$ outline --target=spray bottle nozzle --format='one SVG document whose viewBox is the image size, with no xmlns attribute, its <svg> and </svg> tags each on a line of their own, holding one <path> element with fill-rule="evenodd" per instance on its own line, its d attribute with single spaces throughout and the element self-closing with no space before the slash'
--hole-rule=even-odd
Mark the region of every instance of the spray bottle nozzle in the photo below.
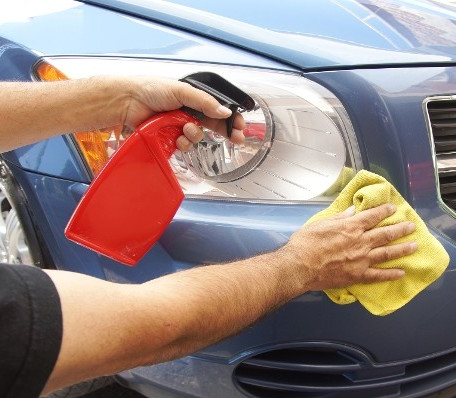
<svg viewBox="0 0 456 398">
<path fill-rule="evenodd" d="M 217 74 L 210 72 L 199 72 L 186 76 L 180 80 L 208 93 L 218 100 L 223 105 L 230 109 L 232 111 L 232 115 L 226 119 L 226 127 L 228 139 L 231 137 L 234 119 L 238 110 L 243 110 L 248 111 L 253 110 L 255 106 L 255 102 L 252 97 Z M 203 116 L 200 112 L 187 107 L 183 107 L 184 111 L 189 113 L 197 119 L 202 120 Z"/>
</svg>

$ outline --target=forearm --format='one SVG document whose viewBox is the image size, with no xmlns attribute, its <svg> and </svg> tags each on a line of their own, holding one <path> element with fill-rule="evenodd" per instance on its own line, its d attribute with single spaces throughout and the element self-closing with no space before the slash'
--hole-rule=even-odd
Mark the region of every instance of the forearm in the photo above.
<svg viewBox="0 0 456 398">
<path fill-rule="evenodd" d="M 289 268 L 284 266 L 288 261 L 284 257 L 286 253 L 279 251 L 258 256 L 247 260 L 228 264 L 203 267 L 165 277 L 148 284 L 160 298 L 165 306 L 169 306 L 162 323 L 172 329 L 170 335 L 174 335 L 179 344 L 172 343 L 156 357 L 157 351 L 153 352 L 154 356 L 146 361 L 167 360 L 188 354 L 235 334 L 291 299 L 307 291 L 304 276 L 296 274 L 296 267 Z M 149 313 L 152 317 L 153 310 Z"/>
<path fill-rule="evenodd" d="M 129 88 L 126 82 L 118 81 L 113 78 L 99 78 L 95 79 L 85 79 L 60 82 L 0 82 L 0 90 L 2 97 L 0 104 L 0 152 L 2 152 L 39 141 L 60 134 L 112 126 L 121 122 L 123 108 L 124 110 L 129 99 Z"/>
<path fill-rule="evenodd" d="M 230 264 L 202 267 L 166 276 L 142 285 L 119 285 L 97 280 L 86 276 L 57 272 L 50 272 L 61 298 L 64 321 L 64 336 L 59 359 L 47 386 L 47 391 L 82 380 L 100 375 L 114 373 L 137 366 L 170 360 L 191 353 L 236 333 L 256 321 L 267 313 L 305 290 L 304 285 L 295 283 L 298 278 L 287 273 L 287 268 L 278 269 L 274 264 L 282 264 L 287 260 L 278 257 L 285 255 L 281 251 Z"/>
</svg>

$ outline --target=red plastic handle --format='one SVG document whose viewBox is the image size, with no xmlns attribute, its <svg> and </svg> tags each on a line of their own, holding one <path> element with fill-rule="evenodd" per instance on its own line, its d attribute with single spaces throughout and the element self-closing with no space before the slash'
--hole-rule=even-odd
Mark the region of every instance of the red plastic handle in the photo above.
<svg viewBox="0 0 456 398">
<path fill-rule="evenodd" d="M 200 125 L 200 121 L 180 110 L 157 115 L 139 126 L 114 154 L 92 182 L 74 212 L 65 231 L 67 238 L 81 245 L 127 265 L 135 265 L 159 238 L 172 220 L 184 197 L 182 190 L 169 164 L 168 160 L 176 148 L 176 140 L 182 133 L 182 127 L 189 122 Z"/>
<path fill-rule="evenodd" d="M 176 149 L 176 140 L 182 133 L 183 126 L 188 123 L 193 123 L 199 126 L 201 125 L 201 121 L 181 110 L 174 110 L 158 115 L 142 124 L 137 130 L 139 134 L 143 136 L 150 148 L 154 152 L 161 150 L 166 159 L 169 159 Z"/>
</svg>

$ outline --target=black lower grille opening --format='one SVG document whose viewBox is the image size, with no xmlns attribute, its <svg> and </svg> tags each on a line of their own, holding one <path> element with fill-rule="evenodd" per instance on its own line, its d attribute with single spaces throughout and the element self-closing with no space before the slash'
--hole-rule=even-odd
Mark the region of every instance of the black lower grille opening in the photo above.
<svg viewBox="0 0 456 398">
<path fill-rule="evenodd" d="M 456 383 L 456 351 L 432 357 L 417 359 L 402 363 L 394 363 L 381 366 L 371 361 L 369 357 L 360 350 L 337 344 L 325 343 L 319 348 L 314 344 L 270 351 L 248 358 L 237 366 L 233 374 L 235 384 L 246 395 L 253 398 L 298 398 L 408 398 L 420 396 L 419 391 L 434 392 Z"/>
<path fill-rule="evenodd" d="M 260 383 L 263 384 L 270 384 L 273 388 L 277 388 L 282 385 L 287 386 L 292 386 L 297 389 L 304 388 L 320 389 L 339 388 L 343 388 L 348 387 L 352 384 L 350 380 L 345 377 L 341 374 L 315 373 L 311 372 L 304 372 L 285 370 L 281 370 L 270 368 L 269 369 L 259 368 L 255 366 L 246 365 L 239 368 L 236 375 L 238 379 L 246 384 Z"/>
<path fill-rule="evenodd" d="M 336 393 L 328 393 L 316 392 L 318 393 L 281 390 L 274 390 L 261 388 L 253 386 L 247 386 L 244 390 L 250 397 L 273 398 L 372 398 L 376 397 L 380 398 L 395 398 L 399 396 L 396 388 L 389 387 L 376 389 L 375 391 L 375 395 L 371 395 L 365 391 L 348 391 Z"/>
</svg>

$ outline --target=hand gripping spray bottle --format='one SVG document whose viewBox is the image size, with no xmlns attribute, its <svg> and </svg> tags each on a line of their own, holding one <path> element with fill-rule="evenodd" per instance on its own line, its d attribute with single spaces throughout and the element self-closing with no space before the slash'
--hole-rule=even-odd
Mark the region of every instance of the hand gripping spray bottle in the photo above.
<svg viewBox="0 0 456 398">
<path fill-rule="evenodd" d="M 75 210 L 65 230 L 65 234 L 67 238 L 83 246 L 129 266 L 135 265 L 158 239 L 172 220 L 184 197 L 182 190 L 169 164 L 168 160 L 176 149 L 175 142 L 182 133 L 183 126 L 189 122 L 201 125 L 203 114 L 190 108 L 184 107 L 178 110 L 158 114 L 140 125 L 114 154 L 94 179 Z M 254 108 L 255 102 L 250 96 L 218 75 L 210 72 L 199 72 L 185 77 L 181 80 L 212 95 L 222 104 L 232 110 L 233 114 L 227 121 L 227 133 L 230 138 L 235 113 L 239 109 L 250 111 Z M 130 205 L 128 211 L 123 213 L 126 204 Z"/>
</svg>

